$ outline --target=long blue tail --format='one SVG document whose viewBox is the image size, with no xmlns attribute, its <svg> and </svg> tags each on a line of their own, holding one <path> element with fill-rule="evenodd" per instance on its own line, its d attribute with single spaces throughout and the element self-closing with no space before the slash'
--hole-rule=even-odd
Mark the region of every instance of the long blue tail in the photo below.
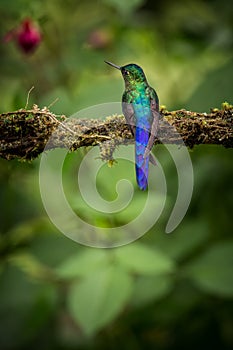
<svg viewBox="0 0 233 350">
<path fill-rule="evenodd" d="M 148 155 L 145 159 L 144 156 L 145 152 L 147 144 L 148 144 L 149 136 L 149 130 L 144 129 L 146 125 L 138 125 L 136 126 L 135 139 L 135 154 L 136 172 L 136 176 L 138 185 L 141 190 L 146 190 L 148 183 L 149 161 L 149 157 Z"/>
</svg>

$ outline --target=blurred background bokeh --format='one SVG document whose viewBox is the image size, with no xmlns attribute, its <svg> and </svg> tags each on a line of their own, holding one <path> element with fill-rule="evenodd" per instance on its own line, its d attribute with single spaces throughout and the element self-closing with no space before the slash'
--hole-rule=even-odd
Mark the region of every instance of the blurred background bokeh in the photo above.
<svg viewBox="0 0 233 350">
<path fill-rule="evenodd" d="M 209 349 L 224 350 L 233 348 L 233 240 L 232 236 L 233 188 L 232 150 L 217 146 L 199 146 L 190 151 L 194 172 L 194 192 L 190 207 L 183 221 L 170 236 L 164 233 L 167 220 L 177 193 L 176 169 L 165 148 L 159 145 L 154 151 L 163 166 L 168 186 L 168 197 L 165 210 L 157 224 L 137 242 L 121 248 L 105 250 L 85 247 L 65 237 L 49 221 L 40 197 L 38 175 L 40 158 L 30 163 L 0 160 L 0 196 L 1 200 L 0 229 L 0 349 L 84 349 Z M 35 103 L 41 107 L 50 105 L 57 98 L 59 99 L 50 109 L 55 113 L 69 116 L 79 110 L 99 103 L 119 101 L 123 90 L 123 83 L 120 74 L 104 64 L 105 59 L 120 65 L 134 62 L 142 66 L 151 85 L 157 90 L 161 103 L 171 110 L 181 108 L 206 112 L 226 101 L 232 104 L 233 82 L 233 6 L 230 0 L 162 0 L 97 0 L 32 0 L 1 0 L 0 89 L 1 98 L 0 111 L 5 112 L 25 107 L 28 90 L 35 87 L 30 96 L 29 106 Z M 66 188 L 72 203 L 80 204 L 72 179 L 83 156 L 80 151 L 67 156 L 64 170 L 71 182 Z M 102 193 L 108 199 L 114 199 L 116 181 L 128 165 L 121 162 L 113 168 L 114 176 L 99 176 L 98 180 Z M 26 19 L 39 35 L 34 38 L 35 47 L 26 47 L 20 38 Z M 109 218 L 83 207 L 83 217 L 105 227 L 109 226 Z M 129 214 L 111 218 L 111 225 L 127 223 L 133 213 L 133 208 Z M 136 204 L 144 200 L 141 192 L 135 189 Z"/>
</svg>

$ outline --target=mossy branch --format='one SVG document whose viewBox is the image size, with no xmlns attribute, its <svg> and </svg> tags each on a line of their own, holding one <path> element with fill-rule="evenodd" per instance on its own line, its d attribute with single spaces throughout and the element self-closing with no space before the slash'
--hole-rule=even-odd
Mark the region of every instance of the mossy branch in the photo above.
<svg viewBox="0 0 233 350">
<path fill-rule="evenodd" d="M 31 110 L 23 109 L 13 112 L 4 113 L 0 115 L 0 157 L 9 160 L 16 158 L 23 160 L 31 160 L 39 156 L 45 149 L 62 148 L 66 147 L 70 150 L 73 151 L 81 147 L 100 145 L 102 159 L 113 160 L 113 152 L 117 145 L 133 143 L 133 139 L 128 127 L 123 116 L 119 115 L 114 115 L 103 119 L 85 119 L 67 118 L 63 116 L 58 117 L 51 112 L 46 108 L 40 109 L 35 104 Z M 191 148 L 199 144 L 216 144 L 233 149 L 233 106 L 227 103 L 223 103 L 221 109 L 212 109 L 210 113 L 200 113 L 183 110 L 179 110 L 170 112 L 164 109 L 161 109 L 160 131 L 155 143 L 184 144 Z"/>
</svg>

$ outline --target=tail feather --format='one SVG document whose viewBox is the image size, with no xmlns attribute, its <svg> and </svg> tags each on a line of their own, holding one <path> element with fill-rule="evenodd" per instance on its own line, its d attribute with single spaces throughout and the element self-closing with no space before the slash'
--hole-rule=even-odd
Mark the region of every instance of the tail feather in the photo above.
<svg viewBox="0 0 233 350">
<path fill-rule="evenodd" d="M 149 138 L 149 131 L 148 131 L 141 127 L 136 127 L 135 140 L 135 154 L 136 172 L 136 176 L 138 185 L 141 190 L 146 190 L 148 183 L 149 161 L 149 156 L 145 157 L 145 153 Z"/>
</svg>

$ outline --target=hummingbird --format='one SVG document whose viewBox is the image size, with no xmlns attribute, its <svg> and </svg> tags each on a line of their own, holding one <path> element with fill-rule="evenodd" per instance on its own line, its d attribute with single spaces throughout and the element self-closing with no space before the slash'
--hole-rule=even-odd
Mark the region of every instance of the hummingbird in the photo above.
<svg viewBox="0 0 233 350">
<path fill-rule="evenodd" d="M 148 83 L 145 75 L 141 67 L 136 64 L 129 64 L 122 66 L 118 66 L 115 64 L 108 61 L 104 62 L 121 71 L 125 85 L 125 90 L 122 97 L 122 110 L 125 117 L 126 121 L 135 140 L 135 164 L 137 184 L 141 190 L 147 190 L 148 185 L 149 161 L 155 165 L 156 165 L 155 157 L 150 153 L 158 133 L 160 113 L 159 112 L 159 100 L 155 91 Z"/>
</svg>

